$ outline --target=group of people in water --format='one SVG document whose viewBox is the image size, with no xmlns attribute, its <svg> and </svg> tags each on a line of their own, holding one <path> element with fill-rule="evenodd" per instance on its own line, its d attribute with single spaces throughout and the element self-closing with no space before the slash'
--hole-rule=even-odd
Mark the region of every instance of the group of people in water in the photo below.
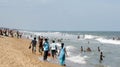
<svg viewBox="0 0 120 67">
<path fill-rule="evenodd" d="M 100 50 L 100 47 L 96 48 L 98 49 L 98 52 L 100 52 L 100 56 L 98 57 L 100 57 L 99 62 L 101 63 L 102 62 L 104 57 L 106 57 L 102 54 L 104 53 Z M 81 46 L 80 51 L 83 52 L 92 52 L 91 48 L 89 47 L 88 46 L 86 50 L 83 49 L 83 46 Z M 88 45 L 90 43 L 88 40 Z"/>
<path fill-rule="evenodd" d="M 120 40 L 120 37 L 116 37 L 118 38 L 114 37 L 111 39 L 116 40 Z"/>
<path fill-rule="evenodd" d="M 0 35 L 2 36 L 13 37 L 22 38 L 22 33 L 17 30 L 6 28 L 0 28 Z"/>
<path fill-rule="evenodd" d="M 42 56 L 43 54 L 43 60 L 46 61 L 47 61 L 47 59 L 51 51 L 51 55 L 54 61 L 54 59 L 57 59 L 57 55 L 59 57 L 59 61 L 60 65 L 65 66 L 66 65 L 65 62 L 65 55 L 67 54 L 66 50 L 64 46 L 64 43 L 61 43 L 61 47 L 58 52 L 58 47 L 56 43 L 55 44 L 55 40 L 52 40 L 52 41 L 51 45 L 48 40 L 49 40 L 49 39 L 42 36 L 38 36 L 38 42 L 37 41 L 35 36 L 34 38 L 31 42 L 29 48 L 30 50 L 32 47 L 32 53 L 36 53 L 36 48 L 37 42 L 38 44 L 38 51 Z M 43 53 L 44 51 L 44 55 Z"/>
<path fill-rule="evenodd" d="M 81 52 L 91 52 L 92 51 L 90 47 L 89 47 L 85 50 L 83 50 L 83 46 L 81 46 Z"/>
</svg>

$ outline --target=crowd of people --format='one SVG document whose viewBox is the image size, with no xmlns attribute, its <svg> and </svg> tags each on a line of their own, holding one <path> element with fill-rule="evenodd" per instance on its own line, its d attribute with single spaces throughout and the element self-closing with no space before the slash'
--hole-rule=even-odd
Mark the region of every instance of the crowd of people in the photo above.
<svg viewBox="0 0 120 67">
<path fill-rule="evenodd" d="M 38 43 L 38 51 L 42 56 L 43 54 L 43 60 L 45 61 L 49 61 L 47 59 L 51 51 L 51 55 L 53 59 L 53 60 L 58 58 L 56 57 L 58 56 L 59 57 L 59 61 L 60 65 L 65 66 L 66 65 L 65 62 L 65 58 L 66 56 L 65 55 L 67 54 L 66 50 L 64 46 L 64 43 L 61 43 L 61 47 L 59 50 L 57 44 L 56 45 L 55 40 L 52 40 L 52 41 L 51 45 L 48 40 L 49 40 L 49 39 L 42 36 L 38 36 L 38 41 L 37 41 L 35 36 L 34 38 L 31 42 L 29 48 L 30 50 L 32 47 L 32 53 L 36 54 L 36 46 Z"/>
<path fill-rule="evenodd" d="M 22 33 L 17 30 L 13 29 L 5 28 L 0 28 L 0 36 L 2 36 L 13 37 L 22 38 Z"/>
<path fill-rule="evenodd" d="M 46 61 L 47 61 L 48 56 L 50 56 L 50 53 L 53 60 L 56 59 L 57 59 L 58 56 L 60 65 L 65 66 L 66 66 L 65 61 L 66 54 L 68 57 L 66 49 L 64 46 L 64 43 L 61 43 L 61 47 L 59 50 L 57 45 L 55 41 L 56 40 L 52 40 L 52 42 L 50 45 L 49 40 L 49 39 L 42 36 L 38 36 L 37 40 L 38 38 L 38 40 L 37 42 L 36 37 L 34 37 L 34 38 L 31 42 L 29 48 L 29 49 L 32 48 L 32 53 L 36 54 L 36 46 L 38 43 L 38 52 L 41 53 L 39 54 L 43 56 L 43 60 Z M 103 51 L 102 53 L 99 46 L 98 48 L 98 52 L 100 52 L 100 57 L 99 62 L 101 63 L 102 62 L 104 57 L 106 56 L 103 55 Z M 83 49 L 83 46 L 81 46 L 81 50 L 80 48 L 81 52 L 92 52 L 92 49 L 89 47 L 86 48 L 88 49 Z M 88 45 L 90 43 L 88 40 Z"/>
</svg>

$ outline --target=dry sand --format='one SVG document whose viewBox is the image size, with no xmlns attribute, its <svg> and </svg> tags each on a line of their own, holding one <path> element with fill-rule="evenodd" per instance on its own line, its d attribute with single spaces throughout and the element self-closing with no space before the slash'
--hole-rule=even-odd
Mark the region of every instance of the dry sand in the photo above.
<svg viewBox="0 0 120 67">
<path fill-rule="evenodd" d="M 0 67 L 61 67 L 61 66 L 57 64 L 53 64 L 48 62 L 42 62 L 38 60 L 40 59 L 38 59 L 40 55 L 39 55 L 38 51 L 36 55 L 34 53 L 33 55 L 30 49 L 28 49 L 28 48 L 30 44 L 30 40 L 26 39 L 21 39 L 6 37 L 0 37 Z"/>
</svg>

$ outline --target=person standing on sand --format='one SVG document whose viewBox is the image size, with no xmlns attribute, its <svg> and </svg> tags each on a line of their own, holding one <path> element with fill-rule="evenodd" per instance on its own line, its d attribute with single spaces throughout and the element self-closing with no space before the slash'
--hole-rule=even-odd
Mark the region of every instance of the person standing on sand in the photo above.
<svg viewBox="0 0 120 67">
<path fill-rule="evenodd" d="M 39 44 L 39 50 L 38 48 L 39 52 L 39 54 L 40 52 L 42 56 L 43 46 L 43 38 L 39 36 L 38 38 Z"/>
<path fill-rule="evenodd" d="M 17 31 L 16 34 L 17 34 L 17 38 L 19 38 L 19 31 Z"/>
<path fill-rule="evenodd" d="M 43 60 L 46 61 L 47 61 L 47 59 L 49 48 L 49 44 L 48 39 L 45 39 L 45 41 L 43 45 L 44 51 Z"/>
<path fill-rule="evenodd" d="M 32 45 L 32 53 L 35 53 L 36 51 L 36 46 L 37 44 L 36 37 L 34 37 L 34 41 L 33 39 L 30 44 L 29 49 L 31 48 L 31 43 Z"/>
<path fill-rule="evenodd" d="M 53 59 L 56 58 L 57 46 L 54 40 L 53 40 L 51 45 L 50 46 L 51 51 Z"/>
<path fill-rule="evenodd" d="M 59 59 L 60 65 L 65 66 L 66 66 L 65 61 L 65 53 L 67 56 L 66 48 L 65 50 L 64 43 L 61 43 L 61 48 L 58 55 L 59 57 Z"/>
<path fill-rule="evenodd" d="M 1 28 L 0 31 L 0 35 L 3 35 L 2 30 Z"/>
</svg>

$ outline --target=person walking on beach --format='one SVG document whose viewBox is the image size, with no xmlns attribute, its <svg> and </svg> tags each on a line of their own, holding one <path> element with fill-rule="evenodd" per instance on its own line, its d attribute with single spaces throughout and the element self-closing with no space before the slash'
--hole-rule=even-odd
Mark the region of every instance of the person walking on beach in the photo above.
<svg viewBox="0 0 120 67">
<path fill-rule="evenodd" d="M 46 61 L 47 61 L 47 58 L 49 50 L 49 44 L 48 39 L 45 39 L 45 41 L 43 45 L 44 51 L 43 60 Z"/>
<path fill-rule="evenodd" d="M 52 55 L 53 60 L 55 58 L 56 58 L 57 46 L 54 40 L 53 40 L 51 45 L 50 46 L 51 51 Z"/>
<path fill-rule="evenodd" d="M 103 61 L 103 57 L 106 57 L 102 55 L 104 54 L 101 52 L 100 53 L 100 58 L 99 62 L 101 63 Z"/>
<path fill-rule="evenodd" d="M 64 43 L 61 43 L 61 48 L 58 55 L 59 57 L 59 59 L 60 65 L 65 66 L 66 66 L 65 61 L 65 53 L 67 56 L 66 48 L 65 50 Z"/>
<path fill-rule="evenodd" d="M 36 51 L 36 46 L 37 44 L 36 37 L 34 37 L 34 41 L 33 39 L 30 44 L 29 49 L 31 48 L 31 43 L 32 45 L 32 53 L 35 53 Z"/>
</svg>

